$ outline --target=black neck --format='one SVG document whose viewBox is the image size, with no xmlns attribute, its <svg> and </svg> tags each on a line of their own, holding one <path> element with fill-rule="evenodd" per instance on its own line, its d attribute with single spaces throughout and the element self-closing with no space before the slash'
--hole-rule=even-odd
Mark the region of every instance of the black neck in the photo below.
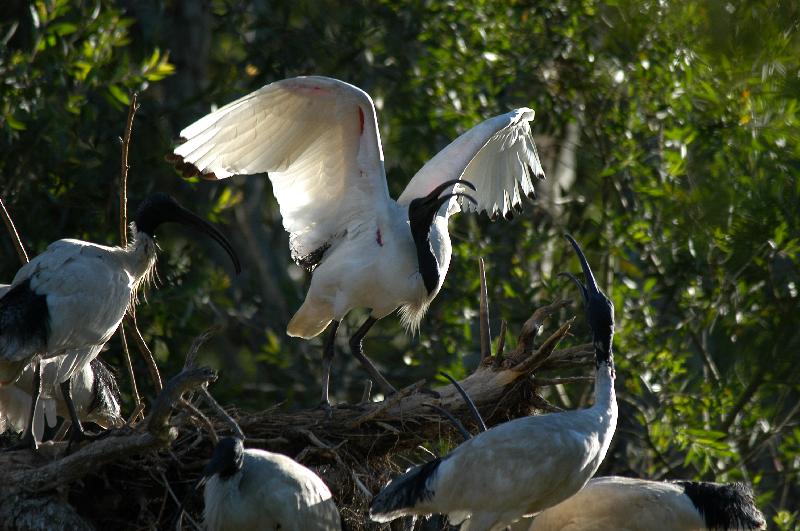
<svg viewBox="0 0 800 531">
<path fill-rule="evenodd" d="M 428 294 L 433 293 L 437 286 L 439 281 L 439 275 L 438 264 L 430 243 L 430 234 L 431 226 L 423 227 L 416 227 L 412 222 L 411 230 L 416 249 L 420 274 L 422 275 L 423 281 Z"/>
</svg>

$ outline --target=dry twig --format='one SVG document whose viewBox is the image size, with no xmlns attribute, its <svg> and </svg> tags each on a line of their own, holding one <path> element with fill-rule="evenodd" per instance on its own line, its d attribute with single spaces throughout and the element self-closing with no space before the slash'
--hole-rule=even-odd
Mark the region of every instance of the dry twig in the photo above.
<svg viewBox="0 0 800 531">
<path fill-rule="evenodd" d="M 0 199 L 0 214 L 2 217 L 17 252 L 20 261 L 23 265 L 29 262 L 28 257 L 12 219 L 1 198 Z"/>
<path fill-rule="evenodd" d="M 487 286 L 485 272 L 485 265 L 482 257 L 478 259 L 479 267 L 480 288 L 479 313 L 480 343 L 481 361 L 491 356 L 491 336 Z"/>
</svg>

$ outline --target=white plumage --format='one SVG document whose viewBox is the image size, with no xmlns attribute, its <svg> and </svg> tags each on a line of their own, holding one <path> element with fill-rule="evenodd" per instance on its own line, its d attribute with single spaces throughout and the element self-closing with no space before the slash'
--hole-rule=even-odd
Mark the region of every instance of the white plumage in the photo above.
<svg viewBox="0 0 800 531">
<path fill-rule="evenodd" d="M 459 137 L 420 170 L 397 201 L 389 197 L 375 110 L 370 96 L 357 87 L 335 79 L 314 76 L 288 79 L 272 83 L 207 115 L 180 132 L 184 142 L 174 150 L 174 159 L 183 169 L 213 180 L 235 175 L 268 172 L 289 237 L 293 259 L 314 273 L 306 298 L 288 325 L 288 335 L 312 339 L 333 322 L 332 334 L 326 345 L 326 376 L 338 322 L 353 308 L 370 308 L 370 318 L 351 339 L 352 351 L 386 390 L 392 389 L 363 356 L 359 344 L 373 323 L 399 308 L 404 325 L 414 331 L 439 290 L 449 267 L 451 248 L 447 225 L 448 218 L 462 207 L 511 217 L 511 210 L 520 208 L 521 195 L 533 195 L 532 177 L 545 178 L 528 126 L 535 113 L 526 107 L 485 121 Z M 475 189 L 474 199 L 449 194 L 465 185 Z"/>
<path fill-rule="evenodd" d="M 125 422 L 120 415 L 119 394 L 112 375 L 99 359 L 94 359 L 75 374 L 72 380 L 72 397 L 79 417 L 82 422 L 92 422 L 104 428 L 119 427 Z M 64 356 L 45 359 L 41 363 L 42 392 L 37 403 L 37 409 L 33 417 L 33 435 L 37 443 L 41 442 L 44 431 L 45 421 L 50 428 L 55 427 L 57 421 L 56 417 L 69 418 L 68 407 L 60 387 L 56 383 L 56 375 Z M 32 364 L 26 367 L 17 381 L 7 386 L 0 386 L 0 434 L 9 429 L 16 431 L 23 431 L 27 429 L 31 416 L 32 394 L 34 365 Z"/>
<path fill-rule="evenodd" d="M 595 387 L 595 404 L 588 409 L 522 418 L 496 426 L 463 443 L 444 458 L 413 468 L 391 482 L 374 499 L 370 508 L 370 517 L 375 521 L 386 522 L 403 515 L 440 513 L 448 515 L 451 524 L 463 523 L 461 531 L 500 530 L 525 515 L 536 513 L 557 504 L 579 491 L 594 473 L 604 458 L 614 433 L 617 419 L 617 407 L 614 389 L 614 373 L 611 349 L 613 333 L 613 305 L 596 286 L 588 264 L 576 243 L 570 239 L 582 263 L 587 285 L 581 286 L 587 305 L 587 317 L 593 332 L 597 364 Z"/>
<path fill-rule="evenodd" d="M 341 529 L 341 519 L 328 487 L 315 473 L 286 456 L 257 449 L 243 450 L 241 439 L 227 438 L 220 441 L 204 473 L 207 479 L 204 492 L 205 509 L 204 514 L 205 526 L 210 531 L 280 530 L 285 531 L 333 531 Z"/>
<path fill-rule="evenodd" d="M 600 477 L 590 480 L 582 490 L 568 499 L 536 516 L 528 529 L 532 531 L 602 531 L 611 529 L 621 531 L 693 531 L 709 529 L 724 530 L 742 530 L 765 529 L 766 523 L 762 515 L 755 505 L 752 493 L 749 488 L 740 483 L 724 484 L 677 481 L 665 482 L 619 477 Z"/>
<path fill-rule="evenodd" d="M 16 294 L 24 300 L 7 301 L 14 291 L 9 291 L 0 301 L 9 303 L 0 307 L 7 314 L 19 312 L 34 313 L 30 309 L 37 301 L 46 305 L 45 314 L 35 316 L 47 319 L 46 336 L 38 334 L 33 338 L 27 338 L 11 329 L 11 323 L 0 331 L 0 350 L 3 362 L 15 362 L 21 371 L 37 354 L 45 358 L 65 353 L 57 375 L 57 384 L 65 381 L 97 355 L 115 331 L 140 283 L 147 275 L 155 263 L 155 243 L 149 235 L 138 232 L 128 248 L 111 247 L 73 239 L 63 239 L 50 244 L 46 250 L 21 268 L 13 279 L 12 287 L 18 287 Z M 11 382 L 17 376 L 8 373 Z"/>
<path fill-rule="evenodd" d="M 0 386 L 15 382 L 26 366 L 33 362 L 35 383 L 38 359 L 60 356 L 55 384 L 66 382 L 94 359 L 117 328 L 140 286 L 149 278 L 156 259 L 155 229 L 163 222 L 178 222 L 203 231 L 218 242 L 230 255 L 238 272 L 240 267 L 233 249 L 218 230 L 181 206 L 166 194 L 153 194 L 142 203 L 132 224 L 132 240 L 126 248 L 111 247 L 73 239 L 63 239 L 50 244 L 45 251 L 20 268 L 8 290 L 0 298 Z M 79 419 L 73 416 L 73 426 L 82 434 Z M 33 401 L 37 399 L 40 390 L 33 389 Z M 26 438 L 35 445 L 27 433 Z"/>
</svg>

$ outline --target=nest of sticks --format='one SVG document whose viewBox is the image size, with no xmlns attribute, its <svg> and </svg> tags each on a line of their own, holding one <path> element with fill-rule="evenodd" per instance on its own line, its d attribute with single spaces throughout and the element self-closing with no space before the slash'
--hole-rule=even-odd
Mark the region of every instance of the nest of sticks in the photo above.
<svg viewBox="0 0 800 531">
<path fill-rule="evenodd" d="M 420 381 L 379 402 L 334 405 L 331 416 L 321 409 L 286 411 L 277 406 L 257 413 L 221 408 L 206 389 L 217 377 L 211 369 L 193 366 L 196 352 L 205 338 L 201 336 L 189 352 L 184 370 L 166 382 L 147 416 L 69 454 L 66 442 L 47 443 L 37 455 L 28 451 L 0 453 L 0 465 L 4 478 L 0 486 L 0 518 L 10 529 L 52 529 L 55 521 L 67 529 L 166 529 L 174 526 L 180 502 L 186 499 L 185 529 L 194 529 L 202 521 L 202 495 L 189 496 L 219 436 L 240 430 L 246 435 L 245 445 L 286 454 L 315 471 L 329 486 L 348 530 L 391 529 L 390 525 L 370 523 L 366 515 L 370 500 L 391 478 L 408 466 L 432 458 L 424 446 L 434 440 L 447 447 L 461 443 L 460 433 L 431 406 L 441 406 L 468 427 L 476 424 L 453 384 L 426 391 Z M 543 386 L 592 381 L 591 377 L 546 378 L 540 375 L 593 364 L 593 352 L 590 343 L 562 349 L 556 348 L 571 328 L 571 318 L 538 344 L 534 344 L 546 318 L 568 304 L 566 300 L 537 309 L 523 326 L 515 348 L 506 355 L 501 343 L 493 356 L 486 350 L 478 368 L 460 382 L 490 426 L 522 416 L 559 410 L 539 394 Z M 488 319 L 480 324 L 488 332 Z"/>
<path fill-rule="evenodd" d="M 221 408 L 207 390 L 218 376 L 209 368 L 195 366 L 194 359 L 205 337 L 200 337 L 189 351 L 184 369 L 162 385 L 159 369 L 131 313 L 120 326 L 124 355 L 133 390 L 134 411 L 127 425 L 70 453 L 66 442 L 48 442 L 37 451 L 0 452 L 0 521 L 4 530 L 173 529 L 181 502 L 185 502 L 184 529 L 200 528 L 203 496 L 192 492 L 220 434 L 232 432 L 246 435 L 245 445 L 286 454 L 315 471 L 326 482 L 332 492 L 347 530 L 400 529 L 407 523 L 373 524 L 366 517 L 370 499 L 396 474 L 411 465 L 431 458 L 432 451 L 423 446 L 437 441 L 442 448 L 461 443 L 461 434 L 433 406 L 442 408 L 468 427 L 474 427 L 473 417 L 453 385 L 424 390 L 422 380 L 377 403 L 365 396 L 361 403 L 334 405 L 331 416 L 321 409 L 286 411 L 277 406 L 257 413 Z M 482 360 L 476 370 L 460 382 L 490 426 L 521 416 L 560 410 L 540 395 L 542 387 L 592 381 L 593 376 L 545 377 L 540 375 L 594 365 L 592 344 L 557 349 L 575 318 L 566 321 L 536 346 L 546 319 L 570 303 L 564 300 L 536 309 L 520 330 L 516 346 L 506 355 L 504 341 L 506 330 L 503 322 L 496 353 L 491 353 L 485 272 L 481 261 L 480 323 Z M 126 330 L 145 359 L 157 394 L 146 416 L 136 385 L 126 339 Z M 122 245 L 127 241 L 127 157 L 134 115 L 139 106 L 133 93 L 122 142 L 119 233 Z M 0 199 L 0 215 L 12 237 L 22 264 L 29 260 L 11 218 Z M 0 439 L 0 448 L 12 441 Z M 427 524 L 418 521 L 418 530 Z"/>
</svg>

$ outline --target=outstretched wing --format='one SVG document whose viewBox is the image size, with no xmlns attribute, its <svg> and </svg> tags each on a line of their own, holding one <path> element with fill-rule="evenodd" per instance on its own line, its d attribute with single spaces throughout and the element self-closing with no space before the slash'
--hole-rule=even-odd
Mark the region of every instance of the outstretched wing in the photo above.
<svg viewBox="0 0 800 531">
<path fill-rule="evenodd" d="M 525 195 L 531 198 L 535 197 L 532 178 L 545 179 L 544 174 L 531 133 L 529 123 L 534 117 L 534 110 L 521 108 L 482 122 L 457 138 L 422 167 L 412 179 L 398 200 L 402 204 L 408 204 L 415 198 L 425 196 L 443 182 L 459 178 L 471 182 L 476 188 L 475 192 L 467 190 L 476 200 L 478 204 L 473 204 L 461 198 L 452 202 L 447 214 L 459 211 L 459 207 L 468 211 L 486 212 L 493 220 L 502 215 L 509 219 L 513 217 L 512 210 L 521 211 L 521 197 Z"/>
<path fill-rule="evenodd" d="M 293 258 L 301 265 L 313 268 L 332 241 L 344 234 L 352 223 L 385 209 L 389 199 L 383 164 L 383 156 L 373 103 L 368 94 L 356 87 L 335 79 L 313 76 L 288 79 L 270 84 L 205 116 L 180 132 L 185 142 L 174 149 L 175 161 L 183 164 L 183 169 L 198 172 L 205 178 L 220 179 L 233 175 L 268 172 L 279 204 L 285 229 L 289 232 Z"/>
</svg>

